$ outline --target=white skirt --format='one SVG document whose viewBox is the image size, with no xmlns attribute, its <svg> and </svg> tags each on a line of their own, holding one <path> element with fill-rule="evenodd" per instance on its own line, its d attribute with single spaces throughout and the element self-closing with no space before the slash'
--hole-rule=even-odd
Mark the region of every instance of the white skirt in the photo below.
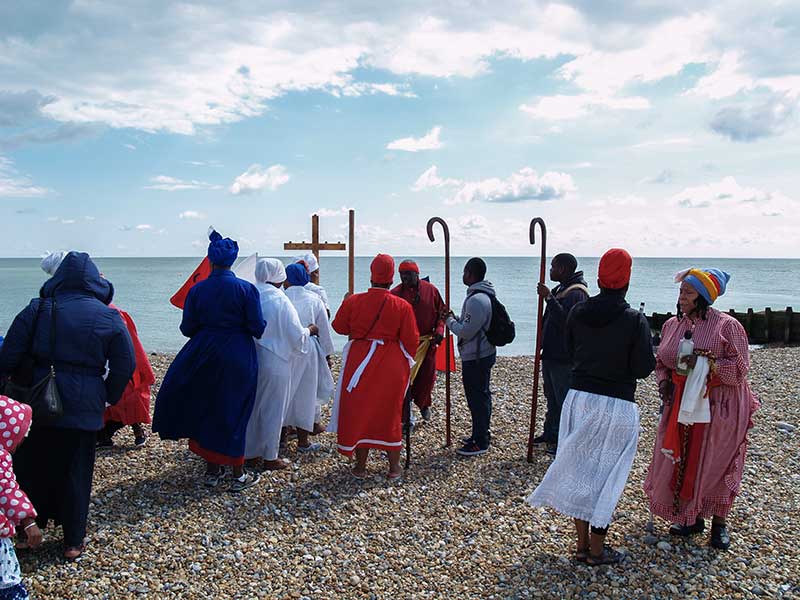
<svg viewBox="0 0 800 600">
<path fill-rule="evenodd" d="M 531 506 L 550 506 L 564 515 L 589 522 L 594 527 L 603 528 L 608 526 L 623 491 L 636 454 L 639 431 L 639 410 L 636 403 L 617 398 L 570 389 L 564 403 L 561 418 L 557 454 L 539 485 L 526 500 Z"/>
</svg>

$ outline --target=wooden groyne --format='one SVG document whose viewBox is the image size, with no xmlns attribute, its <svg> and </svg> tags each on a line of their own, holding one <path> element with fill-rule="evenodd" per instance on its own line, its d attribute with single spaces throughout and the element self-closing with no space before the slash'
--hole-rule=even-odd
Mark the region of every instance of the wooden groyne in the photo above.
<svg viewBox="0 0 800 600">
<path fill-rule="evenodd" d="M 748 308 L 746 312 L 740 312 L 730 309 L 728 313 L 739 321 L 743 326 L 748 335 L 751 344 L 768 344 L 773 343 L 791 345 L 800 344 L 800 314 L 794 313 L 792 307 L 788 307 L 784 310 L 774 311 L 768 307 L 757 313 L 752 308 Z M 647 317 L 652 330 L 659 333 L 665 322 L 675 315 L 669 313 L 654 313 Z"/>
</svg>

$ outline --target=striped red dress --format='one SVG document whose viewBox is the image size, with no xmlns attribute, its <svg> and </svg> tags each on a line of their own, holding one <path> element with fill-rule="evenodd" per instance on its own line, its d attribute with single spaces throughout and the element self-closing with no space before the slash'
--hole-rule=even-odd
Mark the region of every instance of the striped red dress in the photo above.
<svg viewBox="0 0 800 600">
<path fill-rule="evenodd" d="M 726 314 L 709 307 L 706 320 L 670 319 L 662 328 L 662 342 L 658 350 L 656 371 L 658 382 L 670 378 L 676 366 L 679 343 L 686 331 L 692 330 L 695 349 L 710 351 L 716 358 L 716 373 L 709 394 L 712 421 L 708 424 L 692 425 L 695 434 L 688 436 L 689 444 L 696 445 L 685 454 L 693 464 L 684 466 L 687 474 L 693 475 L 681 489 L 691 489 L 690 497 L 679 497 L 676 502 L 676 471 L 679 467 L 661 452 L 672 406 L 665 406 L 660 422 L 653 455 L 644 485 L 653 513 L 674 523 L 689 525 L 694 523 L 697 517 L 727 516 L 740 489 L 747 447 L 747 432 L 753 425 L 751 417 L 760 404 L 748 385 L 747 376 L 750 364 L 747 334 L 739 322 Z"/>
</svg>

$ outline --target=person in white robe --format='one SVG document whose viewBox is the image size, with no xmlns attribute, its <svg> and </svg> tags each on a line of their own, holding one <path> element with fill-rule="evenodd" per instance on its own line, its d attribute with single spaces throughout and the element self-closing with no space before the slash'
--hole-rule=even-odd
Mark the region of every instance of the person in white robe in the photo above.
<svg viewBox="0 0 800 600">
<path fill-rule="evenodd" d="M 319 296 L 323 303 L 329 318 L 330 316 L 330 306 L 326 290 L 319 284 L 320 278 L 318 258 L 312 253 L 307 253 L 296 262 L 304 265 L 309 276 L 309 281 L 304 287 L 308 290 Z"/>
<path fill-rule="evenodd" d="M 262 336 L 256 342 L 259 372 L 256 399 L 246 432 L 245 456 L 249 459 L 263 459 L 266 470 L 285 469 L 289 463 L 278 458 L 283 422 L 292 392 L 297 362 L 303 363 L 310 348 L 310 336 L 317 334 L 316 325 L 303 326 L 294 307 L 281 288 L 286 278 L 286 272 L 282 263 L 278 259 L 262 258 L 257 261 L 255 270 L 256 286 L 259 292 L 263 315 L 267 325 Z"/>
<path fill-rule="evenodd" d="M 321 404 L 328 402 L 334 390 L 334 383 L 330 368 L 330 357 L 334 351 L 332 332 L 325 307 L 317 295 L 305 288 L 308 278 L 307 272 L 300 263 L 287 266 L 287 278 L 284 285 L 286 294 L 298 312 L 301 323 L 315 325 L 318 330 L 318 336 L 310 340 L 310 348 L 301 367 L 299 363 L 296 372 L 298 376 L 293 386 L 292 395 L 284 422 L 285 427 L 293 426 L 297 429 L 298 439 L 298 452 L 310 452 L 320 449 L 320 444 L 309 442 L 309 436 L 325 431 L 319 422 Z"/>
</svg>

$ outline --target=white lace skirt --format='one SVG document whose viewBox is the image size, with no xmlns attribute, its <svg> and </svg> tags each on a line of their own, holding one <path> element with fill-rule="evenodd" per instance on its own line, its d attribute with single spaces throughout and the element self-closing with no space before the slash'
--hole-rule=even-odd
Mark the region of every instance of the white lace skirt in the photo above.
<svg viewBox="0 0 800 600">
<path fill-rule="evenodd" d="M 541 482 L 526 501 L 533 506 L 550 506 L 564 515 L 590 522 L 592 526 L 600 528 L 608 526 L 625 485 L 635 457 L 639 432 L 639 410 L 635 403 L 612 397 L 570 390 L 565 400 L 561 417 L 557 454 Z"/>
</svg>

